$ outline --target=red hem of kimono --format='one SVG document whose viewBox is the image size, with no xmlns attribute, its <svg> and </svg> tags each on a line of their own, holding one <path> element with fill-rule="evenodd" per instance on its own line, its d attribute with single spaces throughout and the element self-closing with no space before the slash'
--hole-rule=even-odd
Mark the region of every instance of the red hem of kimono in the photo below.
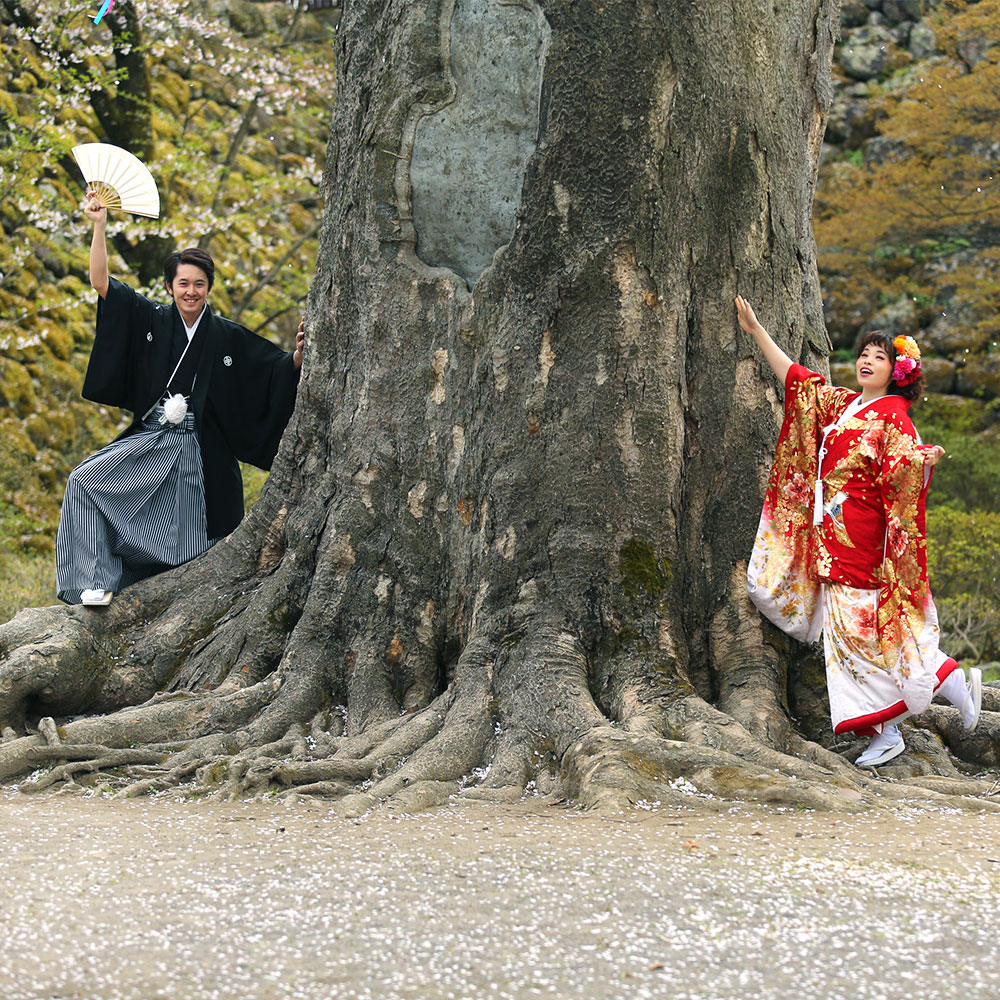
<svg viewBox="0 0 1000 1000">
<path fill-rule="evenodd" d="M 905 701 L 901 700 L 895 704 L 877 712 L 844 721 L 838 724 L 833 732 L 837 735 L 847 732 L 853 732 L 861 736 L 873 736 L 877 731 L 874 727 L 888 723 L 907 712 Z M 954 670 L 958 668 L 958 663 L 950 657 L 942 663 L 937 672 L 937 683 L 935 687 L 935 692 L 950 674 Z"/>
</svg>

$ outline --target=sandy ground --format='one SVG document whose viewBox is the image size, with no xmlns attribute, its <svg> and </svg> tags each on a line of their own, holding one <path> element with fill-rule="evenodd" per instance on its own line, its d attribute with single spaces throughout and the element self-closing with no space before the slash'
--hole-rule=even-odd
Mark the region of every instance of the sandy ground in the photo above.
<svg viewBox="0 0 1000 1000">
<path fill-rule="evenodd" d="M 420 816 L 371 815 L 360 820 L 339 820 L 324 803 L 215 803 L 20 795 L 0 791 L 0 996 L 6 1000 L 244 1000 L 356 998 L 491 998 L 609 998 L 849 1000 L 909 997 L 994 1000 L 1000 996 L 1000 818 L 987 815 L 905 808 L 861 817 L 738 806 L 711 814 L 685 809 L 657 809 L 609 819 L 529 800 L 507 806 L 459 800 Z"/>
</svg>

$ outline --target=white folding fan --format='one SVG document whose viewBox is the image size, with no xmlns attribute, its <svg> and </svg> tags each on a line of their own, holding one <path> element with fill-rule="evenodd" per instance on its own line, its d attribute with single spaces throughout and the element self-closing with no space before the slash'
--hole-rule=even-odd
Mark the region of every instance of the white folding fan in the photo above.
<svg viewBox="0 0 1000 1000">
<path fill-rule="evenodd" d="M 159 217 L 159 197 L 153 177 L 139 159 L 125 149 L 106 143 L 88 143 L 73 147 L 72 152 L 91 190 L 95 192 L 102 204 L 109 208 L 118 208 L 134 214 L 155 218 Z"/>
</svg>

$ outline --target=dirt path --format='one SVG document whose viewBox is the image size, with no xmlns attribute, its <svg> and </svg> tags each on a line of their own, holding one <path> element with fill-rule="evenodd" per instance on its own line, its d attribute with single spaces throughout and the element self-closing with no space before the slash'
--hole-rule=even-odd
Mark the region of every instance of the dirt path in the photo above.
<svg viewBox="0 0 1000 1000">
<path fill-rule="evenodd" d="M 277 804 L 108 800 L 6 793 L 0 796 L 0 995 L 7 1000 L 241 1000 L 599 998 L 851 1000 L 907 997 L 994 1000 L 1000 996 L 1000 822 L 995 816 L 907 809 L 861 817 L 741 807 L 712 814 L 677 809 L 644 811 L 612 820 L 529 801 L 507 806 L 462 801 L 415 817 L 376 815 L 355 822 L 336 819 L 324 803 Z"/>
</svg>

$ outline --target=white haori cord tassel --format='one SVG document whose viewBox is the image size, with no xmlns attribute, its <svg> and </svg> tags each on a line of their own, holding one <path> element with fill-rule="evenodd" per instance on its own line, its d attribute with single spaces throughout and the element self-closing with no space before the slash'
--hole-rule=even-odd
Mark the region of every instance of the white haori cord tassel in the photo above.
<svg viewBox="0 0 1000 1000">
<path fill-rule="evenodd" d="M 188 400 L 183 394 L 177 393 L 167 395 L 163 402 L 163 415 L 159 418 L 159 422 L 164 425 L 168 422 L 178 426 L 186 417 L 188 410 Z"/>
<path fill-rule="evenodd" d="M 823 523 L 824 509 L 824 488 L 822 479 L 817 479 L 815 485 L 815 495 L 813 519 L 813 526 L 820 525 Z"/>
<path fill-rule="evenodd" d="M 821 475 L 818 475 L 815 484 L 815 493 L 813 519 L 813 525 L 818 526 L 823 523 L 824 511 L 824 485 Z M 823 427 L 822 438 L 818 451 L 817 458 L 818 472 L 821 473 L 824 460 L 827 454 L 826 441 L 830 433 L 838 426 L 839 422 Z"/>
</svg>

